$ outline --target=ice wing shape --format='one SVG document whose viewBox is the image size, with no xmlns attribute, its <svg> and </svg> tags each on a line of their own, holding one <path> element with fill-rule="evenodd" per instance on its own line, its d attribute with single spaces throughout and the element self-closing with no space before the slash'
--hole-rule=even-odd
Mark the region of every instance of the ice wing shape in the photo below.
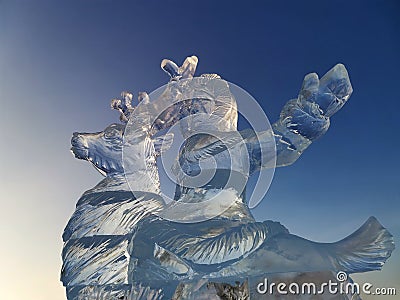
<svg viewBox="0 0 400 300">
<path fill-rule="evenodd" d="M 209 276 L 216 278 L 220 277 L 243 276 L 260 276 L 265 273 L 330 271 L 337 272 L 342 271 L 348 274 L 367 271 L 380 270 L 391 254 L 394 249 L 393 236 L 374 217 L 370 217 L 357 231 L 340 241 L 333 243 L 320 243 L 311 241 L 292 234 L 285 233 L 274 235 L 269 239 L 266 239 L 263 245 L 243 259 L 233 263 L 226 268 L 220 270 Z"/>
<path fill-rule="evenodd" d="M 240 225 L 236 227 L 230 228 L 226 231 L 218 235 L 212 237 L 202 236 L 197 236 L 191 237 L 180 234 L 176 237 L 166 241 L 162 244 L 173 252 L 190 261 L 197 264 L 216 264 L 244 257 L 259 247 L 268 235 L 268 229 L 261 223 L 249 223 L 251 224 Z"/>
<path fill-rule="evenodd" d="M 76 239 L 81 237 L 85 237 L 97 235 L 124 235 L 130 233 L 138 222 L 146 216 L 162 208 L 163 203 L 159 195 L 141 192 L 135 192 L 135 196 L 131 191 L 114 191 L 112 192 L 105 192 L 86 194 L 80 199 L 81 205 L 78 205 L 73 215 L 66 226 L 63 236 L 63 240 Z"/>
<path fill-rule="evenodd" d="M 230 167 L 237 171 L 241 171 L 245 176 L 250 175 L 260 169 L 263 160 L 265 166 L 274 167 L 274 162 L 275 140 L 273 132 L 271 130 L 258 133 L 251 129 L 248 129 L 240 131 L 224 132 L 218 134 L 218 139 L 211 135 L 199 135 L 193 136 L 186 140 L 185 146 L 179 154 L 179 158 L 173 166 L 174 173 L 178 175 L 180 167 L 185 173 L 190 174 L 199 169 L 198 165 L 200 161 L 205 161 L 212 157 L 217 160 L 220 166 L 224 166 L 221 158 L 231 157 L 235 161 L 246 160 L 246 157 L 240 149 L 246 149 L 249 161 L 249 165 L 244 164 L 237 166 L 230 165 Z M 218 155 L 225 151 L 229 153 Z M 202 145 L 200 148 L 197 144 Z"/>
<path fill-rule="evenodd" d="M 360 270 L 366 271 L 379 270 L 390 256 L 395 247 L 393 237 L 387 229 L 383 227 L 375 217 L 370 217 L 359 229 L 352 234 L 338 242 L 334 243 L 332 249 L 327 249 L 325 253 L 333 252 L 332 256 L 335 258 L 335 264 L 348 273 L 354 273 Z"/>
<path fill-rule="evenodd" d="M 281 232 L 288 233 L 287 229 L 278 223 L 272 222 L 258 222 L 242 224 L 238 222 L 227 221 L 214 219 L 196 225 L 175 223 L 161 220 L 154 220 L 150 222 L 145 221 L 144 225 L 139 228 L 133 239 L 133 245 L 136 240 L 144 239 L 161 247 L 192 264 L 203 265 L 208 265 L 219 264 L 239 259 L 248 255 L 258 248 L 270 236 Z"/>
<path fill-rule="evenodd" d="M 127 279 L 128 269 L 128 262 L 129 255 L 127 251 L 127 246 L 129 238 L 125 236 L 98 236 L 94 237 L 87 237 L 76 240 L 69 240 L 64 246 L 62 254 L 64 263 L 61 274 L 61 279 L 65 286 L 86 285 L 93 285 L 120 284 L 128 283 Z"/>
<path fill-rule="evenodd" d="M 186 160 L 189 162 L 195 162 L 200 160 L 209 158 L 218 154 L 236 145 L 241 142 L 245 142 L 244 139 L 252 133 L 255 133 L 251 130 L 246 130 L 239 132 L 235 131 L 229 132 L 218 133 L 219 140 L 214 137 L 207 135 L 197 135 L 195 139 L 189 138 L 185 146 L 191 150 L 180 153 L 179 159 Z M 206 145 L 198 148 L 196 145 L 197 143 L 201 145 L 207 144 Z M 203 140 L 209 140 L 208 144 Z"/>
</svg>

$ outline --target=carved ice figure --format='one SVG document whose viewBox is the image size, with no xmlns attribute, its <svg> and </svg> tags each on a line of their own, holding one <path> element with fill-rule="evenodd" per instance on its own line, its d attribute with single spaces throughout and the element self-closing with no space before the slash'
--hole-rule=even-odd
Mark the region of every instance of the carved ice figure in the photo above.
<svg viewBox="0 0 400 300">
<path fill-rule="evenodd" d="M 127 249 L 134 227 L 140 220 L 161 208 L 165 204 L 159 194 L 158 174 L 156 167 L 156 157 L 163 151 L 168 148 L 172 140 L 171 134 L 151 139 L 148 133 L 142 129 L 137 135 L 132 135 L 124 143 L 133 143 L 135 148 L 137 157 L 130 157 L 132 165 L 131 171 L 137 173 L 137 180 L 129 186 L 126 181 L 122 161 L 123 134 L 125 129 L 125 125 L 119 124 L 112 124 L 100 133 L 74 133 L 71 141 L 72 151 L 76 158 L 89 161 L 106 178 L 93 188 L 85 192 L 79 200 L 74 213 L 67 225 L 63 234 L 64 246 L 62 254 L 63 262 L 61 280 L 66 287 L 68 299 L 108 299 L 121 297 L 131 292 L 131 286 L 128 282 L 128 272 L 129 255 Z M 130 105 L 131 97 L 130 93 L 123 93 L 124 101 L 118 100 L 112 100 L 112 107 L 121 111 L 121 120 L 125 120 L 133 109 Z M 140 158 L 147 154 L 146 161 Z M 156 172 L 144 172 L 148 169 Z"/>
<path fill-rule="evenodd" d="M 68 299 L 155 299 L 173 296 L 180 280 L 194 283 L 200 280 L 217 280 L 235 281 L 249 276 L 256 277 L 267 272 L 314 271 L 341 270 L 349 273 L 380 269 L 394 248 L 392 237 L 374 218 L 370 218 L 357 232 L 340 242 L 329 244 L 315 243 L 290 234 L 286 228 L 277 222 L 256 222 L 248 209 L 244 193 L 224 184 L 227 170 L 216 168 L 217 176 L 204 186 L 192 188 L 185 186 L 186 175 L 197 171 L 203 161 L 211 158 L 223 166 L 229 166 L 226 152 L 245 153 L 249 158 L 249 174 L 272 165 L 267 161 L 260 160 L 260 151 L 277 147 L 277 166 L 292 164 L 313 141 L 324 134 L 329 126 L 329 117 L 339 110 L 348 99 L 352 91 L 344 65 L 337 65 L 320 80 L 316 74 L 307 74 L 298 98 L 290 101 L 284 106 L 280 118 L 269 131 L 257 133 L 250 130 L 237 132 L 237 104 L 229 94 L 229 86 L 224 84 L 212 88 L 223 96 L 212 104 L 195 90 L 193 97 L 173 105 L 169 103 L 182 92 L 171 83 L 157 102 L 150 102 L 147 94 L 142 93 L 138 96 L 144 105 L 139 105 L 133 120 L 130 116 L 135 109 L 131 106 L 132 94 L 123 92 L 123 100 L 112 100 L 112 106 L 121 112 L 121 122 L 132 121 L 129 132 L 124 125 L 114 124 L 97 134 L 74 134 L 72 141 L 75 157 L 90 161 L 106 178 L 95 187 L 84 194 L 78 202 L 76 210 L 64 231 L 63 268 L 61 279 L 67 288 Z M 218 194 L 225 198 L 234 198 L 232 205 L 221 214 L 204 222 L 191 224 L 176 223 L 151 215 L 166 209 L 159 194 L 160 190 L 155 156 L 171 141 L 171 136 L 155 137 L 161 130 L 167 129 L 179 121 L 183 135 L 187 139 L 179 155 L 176 167 L 178 178 L 176 202 L 198 202 Z M 162 61 L 162 68 L 171 75 L 171 82 L 192 80 L 197 63 L 197 57 L 188 57 L 181 68 L 169 60 Z M 122 167 L 121 150 L 123 133 L 131 151 L 126 160 L 127 166 Z M 157 106 L 166 107 L 153 124 L 147 123 Z M 239 162 L 235 177 L 246 184 L 248 177 L 241 175 Z M 217 132 L 219 139 L 195 132 L 205 130 Z M 220 78 L 214 74 L 205 74 L 201 80 Z M 216 119 L 208 118 L 204 123 L 204 117 L 213 113 L 217 115 Z M 135 178 L 127 183 L 123 171 L 128 172 L 126 178 Z"/>
</svg>

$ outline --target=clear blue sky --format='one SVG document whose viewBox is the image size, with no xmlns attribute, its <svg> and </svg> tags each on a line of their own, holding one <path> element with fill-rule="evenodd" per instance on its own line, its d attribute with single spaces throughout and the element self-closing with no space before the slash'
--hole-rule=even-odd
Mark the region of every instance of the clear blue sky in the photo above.
<svg viewBox="0 0 400 300">
<path fill-rule="evenodd" d="M 353 231 L 372 214 L 394 234 L 400 248 L 399 135 L 400 3 L 396 1 L 167 1 L 97 1 L 91 0 L 69 1 L 4 1 L 0 3 L 0 119 L 2 131 L 0 198 L 2 206 L 0 213 L 2 244 L 0 251 L 0 298 L 5 299 L 64 299 L 64 290 L 58 282 L 62 231 L 81 193 L 99 181 L 100 177 L 87 163 L 75 160 L 69 152 L 72 131 L 96 131 L 117 120 L 118 115 L 109 109 L 109 100 L 124 90 L 150 92 L 169 80 L 159 67 L 162 58 L 170 58 L 178 62 L 193 54 L 199 57 L 198 73 L 215 72 L 251 93 L 260 103 L 272 122 L 276 120 L 284 102 L 297 95 L 304 75 L 314 71 L 322 75 L 338 62 L 346 65 L 355 91 L 349 102 L 332 120 L 331 128 L 323 138 L 310 147 L 295 165 L 277 171 L 268 195 L 254 211 L 257 220 L 270 219 L 280 221 L 294 233 L 319 241 L 335 241 Z M 400 256 L 397 249 L 382 273 L 375 272 L 356 279 L 397 286 L 400 294 L 399 277 Z"/>
</svg>

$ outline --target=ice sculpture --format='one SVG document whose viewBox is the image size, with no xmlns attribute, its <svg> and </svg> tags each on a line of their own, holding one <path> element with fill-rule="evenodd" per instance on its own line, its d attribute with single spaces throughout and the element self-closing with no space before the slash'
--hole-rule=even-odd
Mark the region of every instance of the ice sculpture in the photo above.
<svg viewBox="0 0 400 300">
<path fill-rule="evenodd" d="M 294 279 L 299 273 L 322 274 L 328 279 L 336 271 L 354 273 L 380 269 L 394 249 L 392 235 L 372 217 L 355 233 L 336 243 L 316 243 L 291 234 L 282 224 L 272 221 L 256 222 L 250 211 L 244 193 L 248 177 L 258 170 L 289 165 L 295 161 L 311 143 L 326 132 L 330 124 L 330 117 L 344 105 L 353 91 L 345 67 L 338 64 L 320 79 L 313 73 L 305 77 L 299 96 L 285 105 L 277 122 L 262 132 L 251 130 L 237 131 L 238 112 L 235 98 L 230 93 L 230 85 L 215 74 L 194 75 L 198 59 L 193 56 L 187 58 L 181 67 L 168 60 L 163 60 L 161 66 L 172 78 L 157 100 L 152 99 L 145 93 L 139 93 L 137 108 L 132 106 L 133 94 L 126 92 L 121 93 L 122 99 L 112 99 L 111 106 L 120 112 L 122 124 L 112 124 L 99 133 L 74 133 L 71 141 L 74 157 L 91 162 L 105 177 L 98 185 L 82 194 L 63 234 L 64 246 L 62 254 L 63 262 L 61 280 L 66 287 L 68 299 L 249 299 L 250 295 L 257 300 L 253 282 L 263 276 L 278 277 L 274 273 L 289 273 Z M 184 141 L 173 168 L 177 184 L 173 203 L 166 203 L 161 195 L 156 159 L 172 145 L 174 136 L 166 131 L 179 123 Z M 198 175 L 209 174 L 212 170 L 213 174 L 205 184 L 199 184 L 204 178 Z"/>
</svg>

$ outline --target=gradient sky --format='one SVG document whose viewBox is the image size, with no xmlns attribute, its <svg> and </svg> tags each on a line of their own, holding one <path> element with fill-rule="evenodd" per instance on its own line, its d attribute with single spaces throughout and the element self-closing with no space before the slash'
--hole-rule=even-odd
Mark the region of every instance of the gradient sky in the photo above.
<svg viewBox="0 0 400 300">
<path fill-rule="evenodd" d="M 62 243 L 61 234 L 81 194 L 96 184 L 102 177 L 87 163 L 75 160 L 69 151 L 72 131 L 97 132 L 118 119 L 118 114 L 109 109 L 109 101 L 123 90 L 150 92 L 168 81 L 168 77 L 158 68 L 162 59 L 169 58 L 181 63 L 187 55 L 199 56 L 198 73 L 215 72 L 251 93 L 259 102 L 273 123 L 284 103 L 298 94 L 304 75 L 313 71 L 322 75 L 338 62 L 346 65 L 355 91 L 343 109 L 332 118 L 328 133 L 308 149 L 293 166 L 277 170 L 272 185 L 265 199 L 253 212 L 258 220 L 270 219 L 280 221 L 294 233 L 309 239 L 326 242 L 341 239 L 359 227 L 372 214 L 394 235 L 399 249 L 400 245 L 400 185 L 399 132 L 400 6 L 398 1 L 268 1 L 244 2 L 222 1 L 100 1 L 0 1 L 0 118 L 1 126 L 0 235 L 0 298 L 6 300 L 23 299 L 54 300 L 65 299 L 64 289 L 59 281 Z M 377 286 L 396 286 L 400 295 L 400 256 L 398 248 L 382 271 L 354 277 L 360 282 L 368 280 Z"/>
</svg>

